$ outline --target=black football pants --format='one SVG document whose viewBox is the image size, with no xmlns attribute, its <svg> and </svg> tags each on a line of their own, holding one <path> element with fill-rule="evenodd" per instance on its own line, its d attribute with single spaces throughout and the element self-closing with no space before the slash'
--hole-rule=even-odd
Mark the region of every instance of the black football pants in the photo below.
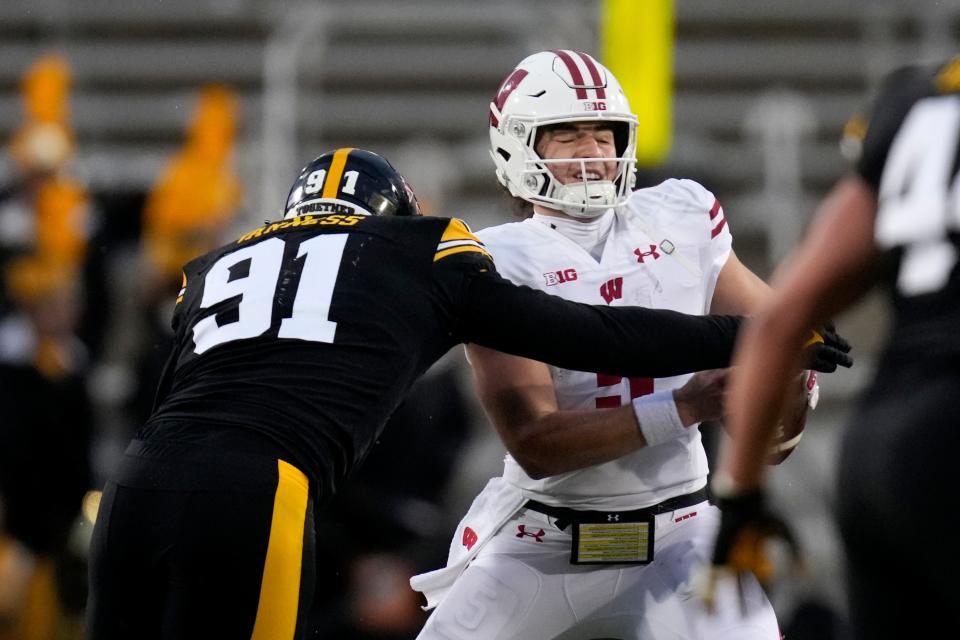
<svg viewBox="0 0 960 640">
<path fill-rule="evenodd" d="M 839 472 L 838 519 L 847 557 L 850 614 L 856 640 L 873 640 L 939 637 L 940 632 L 928 633 L 933 628 L 943 629 L 947 637 L 957 633 L 955 615 L 960 609 L 960 554 L 957 550 L 957 454 L 960 449 L 960 373 L 934 369 L 932 365 L 914 366 L 883 367 L 874 386 L 846 433 Z"/>
<path fill-rule="evenodd" d="M 312 597 L 315 578 L 313 512 L 307 479 L 297 468 L 277 458 L 135 441 L 125 454 L 119 469 L 105 489 L 91 547 L 90 592 L 87 621 L 90 640 L 208 639 L 283 640 L 299 637 Z"/>
</svg>

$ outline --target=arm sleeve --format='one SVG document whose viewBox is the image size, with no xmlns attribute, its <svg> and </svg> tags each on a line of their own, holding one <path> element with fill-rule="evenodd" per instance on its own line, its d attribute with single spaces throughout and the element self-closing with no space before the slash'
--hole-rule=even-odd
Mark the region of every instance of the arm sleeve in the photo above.
<svg viewBox="0 0 960 640">
<path fill-rule="evenodd" d="M 530 288 L 512 284 L 493 272 L 487 271 L 469 277 L 463 292 L 465 297 L 459 319 L 460 337 L 466 342 L 472 342 L 501 351 L 534 359 L 572 370 L 601 371 L 621 376 L 662 377 L 728 365 L 741 318 L 733 316 L 693 316 L 672 311 L 627 307 L 612 308 L 571 302 Z"/>
</svg>

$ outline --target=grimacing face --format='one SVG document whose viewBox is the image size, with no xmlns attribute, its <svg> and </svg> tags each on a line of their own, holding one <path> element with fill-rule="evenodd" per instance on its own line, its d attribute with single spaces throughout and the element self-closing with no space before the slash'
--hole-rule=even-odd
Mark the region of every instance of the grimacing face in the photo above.
<svg viewBox="0 0 960 640">
<path fill-rule="evenodd" d="M 585 164 L 586 176 L 580 163 L 549 163 L 548 167 L 558 182 L 565 184 L 587 180 L 611 181 L 615 179 L 618 167 L 614 133 L 610 124 L 602 122 L 581 122 L 548 126 L 539 132 L 535 148 L 539 156 L 545 159 L 611 158 L 610 162 L 589 162 Z"/>
</svg>

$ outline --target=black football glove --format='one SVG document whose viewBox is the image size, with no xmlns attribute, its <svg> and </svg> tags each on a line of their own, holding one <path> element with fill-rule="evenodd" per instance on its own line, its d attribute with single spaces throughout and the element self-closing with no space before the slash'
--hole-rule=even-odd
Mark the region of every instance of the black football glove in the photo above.
<svg viewBox="0 0 960 640">
<path fill-rule="evenodd" d="M 825 373 L 833 373 L 839 365 L 848 368 L 854 363 L 852 357 L 848 355 L 851 349 L 851 345 L 837 333 L 833 324 L 828 322 L 816 329 L 813 336 L 806 344 L 807 360 L 806 368 Z"/>
<path fill-rule="evenodd" d="M 748 572 L 753 573 L 762 586 L 768 585 L 774 573 L 774 566 L 765 548 L 767 541 L 778 539 L 785 543 L 796 569 L 802 568 L 803 564 L 799 544 L 786 523 L 778 516 L 767 510 L 763 493 L 760 488 L 727 496 L 717 496 L 714 501 L 722 513 L 711 565 L 706 580 L 701 582 L 701 597 L 708 610 L 713 610 L 716 584 L 721 575 L 730 574 L 736 577 L 742 612 L 746 615 L 746 602 L 743 591 L 743 576 Z"/>
</svg>

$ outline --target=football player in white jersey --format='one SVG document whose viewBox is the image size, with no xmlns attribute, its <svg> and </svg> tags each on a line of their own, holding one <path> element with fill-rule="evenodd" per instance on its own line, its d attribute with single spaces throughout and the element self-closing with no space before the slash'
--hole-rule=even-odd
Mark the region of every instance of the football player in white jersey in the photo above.
<svg viewBox="0 0 960 640">
<path fill-rule="evenodd" d="M 718 594 L 716 615 L 708 615 L 693 595 L 692 568 L 708 563 L 720 512 L 705 499 L 708 467 L 697 423 L 720 417 L 726 370 L 662 379 L 627 379 L 561 369 L 471 345 L 468 350 L 481 400 L 508 451 L 503 476 L 490 481 L 459 526 L 451 545 L 447 567 L 410 580 L 435 610 L 419 637 L 423 639 L 596 638 L 671 640 L 715 639 L 776 640 L 780 637 L 774 610 L 756 581 L 746 585 L 746 617 L 734 592 Z M 671 309 L 691 313 L 750 313 L 768 293 L 767 285 L 741 263 L 731 248 L 731 234 L 719 201 L 706 189 L 692 180 L 670 180 L 651 188 L 633 191 L 636 120 L 615 77 L 588 54 L 556 49 L 527 57 L 505 80 L 490 106 L 491 151 L 499 181 L 515 196 L 533 205 L 533 217 L 478 232 L 506 278 L 575 301 Z M 803 385 L 795 385 L 802 404 L 806 401 Z"/>
</svg>

